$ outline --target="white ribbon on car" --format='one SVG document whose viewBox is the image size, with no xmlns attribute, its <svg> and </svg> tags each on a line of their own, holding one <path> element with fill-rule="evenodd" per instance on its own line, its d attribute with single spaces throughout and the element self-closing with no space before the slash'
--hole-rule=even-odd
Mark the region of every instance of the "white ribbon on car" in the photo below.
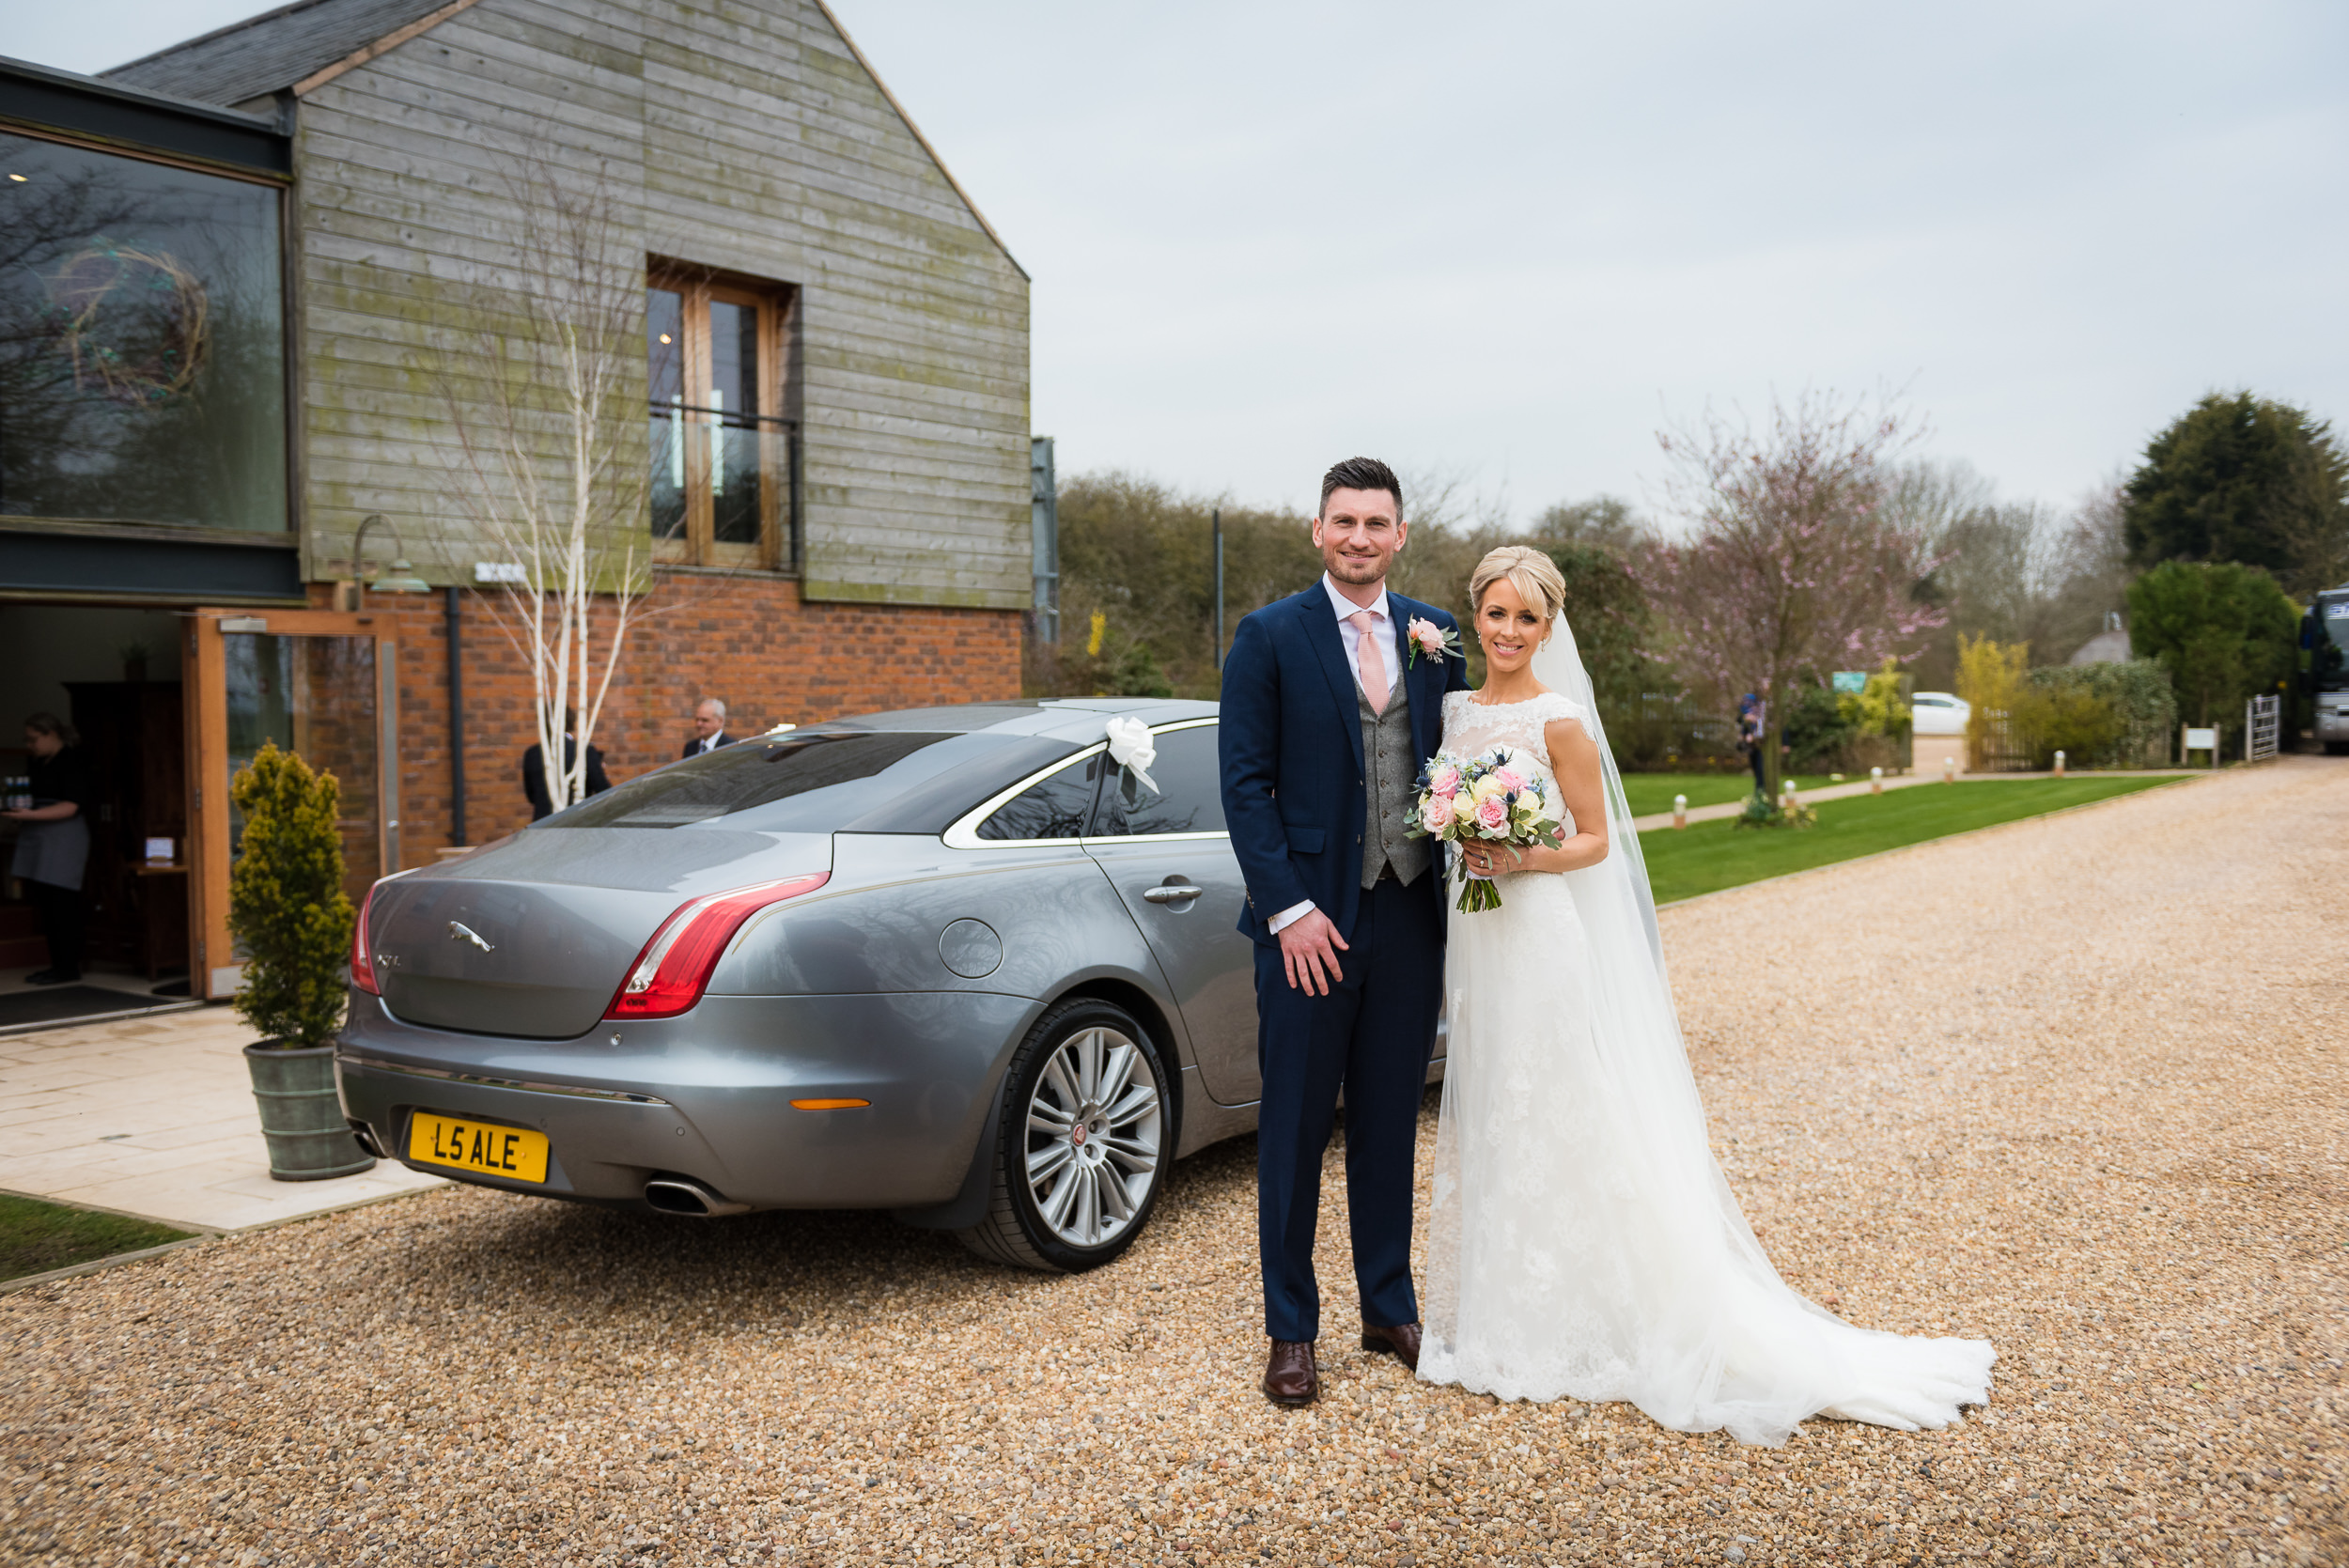
<svg viewBox="0 0 2349 1568">
<path fill-rule="evenodd" d="M 1156 756 L 1154 739 L 1146 724 L 1131 716 L 1117 716 L 1107 720 L 1106 726 L 1108 751 L 1112 759 L 1138 779 L 1155 794 L 1162 793 L 1146 769 L 1154 763 Z"/>
</svg>

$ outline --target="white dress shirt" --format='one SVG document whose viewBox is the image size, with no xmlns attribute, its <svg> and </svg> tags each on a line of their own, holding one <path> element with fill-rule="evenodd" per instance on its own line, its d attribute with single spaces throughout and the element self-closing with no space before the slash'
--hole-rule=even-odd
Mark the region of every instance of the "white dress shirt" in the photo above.
<svg viewBox="0 0 2349 1568">
<path fill-rule="evenodd" d="M 1346 598 L 1326 572 L 1321 582 L 1339 619 L 1339 633 L 1348 667 L 1358 686 L 1361 684 L 1360 644 L 1361 629 L 1348 618 L 1366 610 L 1372 616 L 1372 629 L 1378 638 L 1377 649 L 1391 701 L 1400 677 L 1387 595 L 1382 585 L 1376 600 L 1368 606 L 1358 604 Z M 1281 911 L 1268 921 L 1268 929 L 1276 934 L 1315 907 L 1308 899 Z"/>
</svg>

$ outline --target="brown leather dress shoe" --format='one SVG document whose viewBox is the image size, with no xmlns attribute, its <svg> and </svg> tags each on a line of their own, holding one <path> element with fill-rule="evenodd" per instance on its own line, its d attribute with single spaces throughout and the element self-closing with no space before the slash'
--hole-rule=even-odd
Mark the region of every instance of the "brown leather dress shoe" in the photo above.
<svg viewBox="0 0 2349 1568">
<path fill-rule="evenodd" d="M 1307 1405 L 1316 1400 L 1319 1389 L 1313 1343 L 1273 1341 L 1262 1387 L 1267 1397 L 1276 1405 L 1294 1407 Z"/>
<path fill-rule="evenodd" d="M 1422 1342 L 1421 1324 L 1415 1322 L 1392 1327 L 1364 1325 L 1361 1341 L 1361 1348 L 1366 1351 L 1392 1354 L 1414 1374 L 1417 1370 Z"/>
</svg>

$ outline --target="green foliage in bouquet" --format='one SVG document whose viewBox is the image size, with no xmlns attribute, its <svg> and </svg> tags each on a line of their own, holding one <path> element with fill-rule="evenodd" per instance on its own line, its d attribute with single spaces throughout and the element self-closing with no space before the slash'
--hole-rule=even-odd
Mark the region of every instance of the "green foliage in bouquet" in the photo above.
<svg viewBox="0 0 2349 1568">
<path fill-rule="evenodd" d="M 235 1000 L 236 1010 L 266 1039 L 290 1048 L 324 1045 L 342 1021 L 346 1001 L 345 976 L 355 915 L 342 886 L 344 865 L 337 825 L 339 787 L 334 775 L 315 772 L 297 755 L 280 752 L 272 741 L 232 780 L 231 797 L 244 819 L 241 851 L 230 879 L 229 924 L 245 955 L 244 984 Z"/>
</svg>

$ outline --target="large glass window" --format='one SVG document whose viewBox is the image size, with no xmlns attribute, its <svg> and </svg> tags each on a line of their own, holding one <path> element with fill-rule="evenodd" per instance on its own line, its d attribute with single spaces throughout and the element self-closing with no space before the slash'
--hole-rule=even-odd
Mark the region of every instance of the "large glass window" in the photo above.
<svg viewBox="0 0 2349 1568">
<path fill-rule="evenodd" d="M 0 132 L 0 515 L 283 532 L 288 526 L 284 332 L 277 189 Z"/>
<path fill-rule="evenodd" d="M 646 319 L 652 489 L 650 529 L 665 558 L 700 564 L 795 567 L 798 554 L 791 478 L 797 467 L 797 425 L 782 416 L 791 290 L 730 286 L 656 271 L 647 293 Z"/>
</svg>

